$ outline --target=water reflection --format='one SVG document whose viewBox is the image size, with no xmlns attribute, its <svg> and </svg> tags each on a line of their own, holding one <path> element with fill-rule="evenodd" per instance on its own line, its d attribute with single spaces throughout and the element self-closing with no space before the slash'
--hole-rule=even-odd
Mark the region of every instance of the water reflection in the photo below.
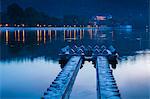
<svg viewBox="0 0 150 99">
<path fill-rule="evenodd" d="M 84 33 L 82 32 L 85 30 L 81 29 L 79 30 L 73 29 L 75 30 L 64 30 L 64 42 L 66 40 L 70 40 L 70 42 L 74 40 L 74 41 L 80 39 L 81 40 L 83 36 Z"/>
<path fill-rule="evenodd" d="M 77 76 L 77 77 L 73 86 L 72 92 L 70 96 L 70 99 L 83 99 L 84 96 L 86 99 L 96 99 L 96 95 L 97 97 L 96 92 L 96 71 L 92 63 L 87 61 L 85 61 L 85 65 L 84 63 L 82 70 L 81 68 Z M 89 79 L 91 78 L 92 80 Z"/>
<path fill-rule="evenodd" d="M 48 35 L 51 43 L 51 41 L 52 36 L 51 38 L 52 33 L 51 35 L 51 30 L 48 30 Z"/>
<path fill-rule="evenodd" d="M 100 45 L 104 44 L 107 46 L 111 44 L 116 48 L 121 58 L 121 60 L 118 65 L 114 73 L 116 79 L 122 94 L 122 97 L 126 99 L 133 99 L 133 95 L 142 96 L 146 96 L 147 98 L 148 83 L 147 79 L 149 78 L 149 74 L 148 70 L 150 66 L 148 66 L 149 62 L 149 54 L 147 55 L 143 54 L 139 51 L 143 50 L 150 49 L 150 45 L 149 32 L 138 30 L 134 31 L 114 30 L 85 29 L 64 29 L 60 30 L 44 29 L 31 30 L 21 29 L 15 29 L 11 30 L 7 29 L 0 32 L 0 47 L 2 52 L 0 59 L 0 70 L 2 70 L 2 76 L 3 74 L 2 83 L 3 86 L 2 91 L 3 96 L 8 98 L 13 97 L 21 98 L 26 96 L 36 98 L 41 96 L 47 87 L 50 83 L 56 76 L 62 67 L 58 63 L 58 53 L 61 48 L 67 45 L 72 45 L 76 44 L 78 46 L 83 45 L 87 46 L 88 45 Z M 96 91 L 92 85 L 96 84 L 94 80 L 89 85 L 85 87 L 84 84 L 88 82 L 87 76 L 88 75 L 93 75 L 95 78 L 95 68 L 93 67 L 83 66 L 81 70 L 85 72 L 80 73 L 74 88 L 72 96 L 83 96 L 84 89 L 88 89 L 87 93 L 93 94 L 92 98 L 95 98 L 94 90 Z M 81 87 L 77 86 L 79 85 L 84 85 Z M 40 57 L 41 59 L 35 60 Z M 141 56 L 137 56 L 138 53 Z M 36 81 L 36 87 L 34 85 Z M 131 90 L 131 85 L 133 87 Z M 22 89 L 24 91 L 19 91 Z M 9 95 L 6 93 L 10 93 Z"/>
<path fill-rule="evenodd" d="M 25 40 L 25 31 L 23 30 L 22 34 L 23 38 L 22 36 L 23 39 L 22 40 L 24 44 Z"/>
<path fill-rule="evenodd" d="M 36 30 L 37 46 L 38 45 L 43 42 L 45 45 L 47 42 L 51 42 L 52 38 L 55 38 L 56 41 L 57 38 L 57 31 L 55 30 L 56 31 L 47 30 L 49 31 L 43 30 L 44 31 L 40 30 Z"/>
<path fill-rule="evenodd" d="M 20 31 L 19 29 L 17 35 L 18 33 L 18 42 L 20 42 Z"/>
<path fill-rule="evenodd" d="M 115 77 L 120 90 L 122 98 L 125 99 L 149 99 L 150 85 L 150 60 L 150 53 L 147 53 L 150 51 L 147 51 L 143 53 L 145 54 L 139 54 L 135 56 L 131 56 L 126 58 L 128 59 L 120 62 L 119 61 L 118 68 L 114 71 L 114 75 Z"/>
<path fill-rule="evenodd" d="M 21 29 L 17 30 L 10 31 L 9 30 L 1 31 L 1 42 L 0 40 L 1 49 L 6 52 L 1 54 L 2 58 L 1 56 L 2 61 L 3 59 L 8 60 L 9 58 L 8 59 L 9 56 L 13 58 L 20 56 L 14 51 L 21 52 L 22 56 L 22 57 L 27 56 L 34 57 L 32 52 L 32 54 L 29 52 L 33 51 L 35 53 L 34 56 L 39 56 L 50 57 L 57 56 L 54 54 L 57 54 L 60 48 L 66 45 L 70 45 L 75 44 L 79 46 L 82 45 L 86 45 L 84 46 L 91 45 L 96 45 L 96 44 L 100 45 L 104 44 L 106 45 L 110 45 L 110 44 L 117 48 L 118 52 L 119 52 L 120 56 L 129 55 L 134 55 L 134 51 L 142 50 L 150 48 L 149 40 L 148 35 L 150 34 L 139 31 L 133 31 L 113 30 L 106 30 L 104 31 L 96 29 L 73 29 L 55 30 L 50 30 L 52 29 L 47 30 L 43 30 L 39 29 L 35 31 L 32 31 Z M 40 52 L 42 54 L 39 54 L 39 49 L 40 50 L 44 52 Z M 52 53 L 53 54 L 48 54 L 48 53 Z M 124 45 L 128 44 L 128 46 Z"/>
<path fill-rule="evenodd" d="M 14 36 L 16 42 L 16 36 L 17 34 L 15 29 Z"/>
<path fill-rule="evenodd" d="M 46 61 L 42 58 L 37 58 L 33 61 L 30 61 L 28 60 L 20 62 L 16 62 L 14 61 L 10 63 L 0 63 L 0 70 L 2 70 L 1 86 L 1 98 L 4 99 L 40 99 L 40 98 L 43 94 L 45 91 L 45 90 L 50 83 L 54 80 L 56 76 L 59 72 L 61 70 L 58 63 L 56 62 L 50 61 Z"/>
<path fill-rule="evenodd" d="M 9 31 L 7 29 L 5 35 L 6 39 L 5 37 L 6 40 L 6 44 L 8 44 L 9 40 Z"/>
</svg>

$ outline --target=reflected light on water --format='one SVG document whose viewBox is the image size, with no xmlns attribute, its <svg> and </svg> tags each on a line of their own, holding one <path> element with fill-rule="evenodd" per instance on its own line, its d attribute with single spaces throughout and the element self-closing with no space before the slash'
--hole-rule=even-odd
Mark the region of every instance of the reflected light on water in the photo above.
<svg viewBox="0 0 150 99">
<path fill-rule="evenodd" d="M 77 40 L 78 31 L 76 29 L 72 30 L 64 30 L 63 34 L 64 32 L 64 41 L 67 39 L 71 41 L 73 40 Z"/>
<path fill-rule="evenodd" d="M 52 39 L 51 34 L 51 30 L 48 30 L 48 33 L 50 41 L 51 43 L 51 37 Z"/>
<path fill-rule="evenodd" d="M 50 43 L 53 37 L 54 39 L 52 40 L 57 40 L 58 31 L 56 30 L 39 30 L 39 29 L 34 32 L 35 31 L 31 31 L 35 33 L 31 34 L 26 33 L 27 31 L 19 29 L 18 30 L 14 30 L 12 34 L 14 35 L 12 39 L 11 34 L 12 31 L 8 30 L 6 30 L 5 34 L 4 32 L 5 36 L 5 43 L 8 44 L 9 40 L 12 41 L 14 40 L 15 41 L 24 43 L 26 39 L 27 40 L 30 39 L 29 37 L 35 34 L 37 45 L 39 45 L 42 41 L 45 45 L 47 41 L 50 41 Z M 70 29 L 66 30 L 64 28 L 63 33 L 64 31 L 63 36 L 64 42 L 66 39 L 71 41 L 74 40 L 74 41 L 80 39 L 80 40 L 83 39 L 85 30 L 83 29 L 72 29 L 74 30 Z M 92 30 L 90 30 L 90 37 L 92 40 Z M 34 38 L 32 39 L 33 41 L 34 39 Z"/>
<path fill-rule="evenodd" d="M 18 37 L 18 41 L 20 41 L 20 30 L 17 31 Z"/>
<path fill-rule="evenodd" d="M 38 37 L 36 37 L 38 44 L 38 46 L 40 42 L 44 42 L 45 45 L 48 40 L 49 40 L 51 43 L 52 39 L 53 36 L 55 41 L 57 38 L 57 31 L 55 30 L 56 31 L 48 30 L 36 30 L 36 36 Z"/>
<path fill-rule="evenodd" d="M 69 36 L 70 40 L 72 38 L 72 34 L 70 29 L 69 31 L 69 34 L 70 38 Z"/>
<path fill-rule="evenodd" d="M 150 98 L 149 96 L 150 90 L 150 59 L 150 53 L 146 54 L 144 54 L 133 56 L 128 57 L 128 59 L 127 61 L 123 61 L 118 64 L 118 68 L 114 71 L 114 75 L 116 79 L 118 85 L 123 99 L 146 99 Z"/>
<path fill-rule="evenodd" d="M 74 30 L 74 40 L 76 40 L 76 30 Z"/>
<path fill-rule="evenodd" d="M 114 71 L 114 75 L 120 90 L 123 99 L 139 99 L 144 99 L 143 96 L 147 99 L 148 95 L 149 84 L 150 72 L 149 73 L 150 68 L 149 63 L 150 65 L 150 56 L 149 52 L 137 51 L 143 49 L 141 50 L 149 49 L 149 39 L 146 35 L 150 35 L 139 31 L 134 31 L 131 33 L 120 31 L 110 30 L 112 31 L 101 31 L 98 29 L 93 29 L 90 34 L 89 31 L 81 29 L 60 29 L 62 30 L 44 29 L 39 28 L 38 30 L 25 30 L 18 28 L 10 30 L 4 29 L 1 34 L 2 40 L 1 47 L 4 52 L 5 53 L 1 53 L 2 57 L 2 61 L 0 63 L 0 69 L 4 75 L 3 82 L 2 82 L 4 86 L 2 90 L 3 97 L 16 97 L 19 99 L 25 96 L 26 95 L 32 99 L 36 96 L 37 99 L 42 96 L 45 90 L 54 79 L 57 75 L 54 75 L 60 68 L 58 64 L 53 62 L 41 59 L 34 61 L 32 61 L 38 57 L 45 57 L 45 59 L 57 61 L 58 57 L 57 55 L 61 47 L 68 44 L 68 39 L 74 41 L 69 44 L 77 43 L 79 47 L 82 43 L 86 46 L 90 44 L 112 44 L 116 47 L 119 52 L 120 56 L 125 56 L 134 55 L 129 57 L 127 61 L 120 61 L 117 68 Z M 77 83 L 75 84 L 80 87 L 73 87 L 76 88 L 72 95 L 76 98 L 75 95 L 80 96 L 84 95 L 85 96 L 90 94 L 97 90 L 90 86 L 90 84 L 97 84 L 92 79 L 89 83 L 89 78 L 85 77 L 96 77 L 95 69 L 88 63 L 86 67 L 86 64 L 80 71 L 81 75 L 76 79 Z M 33 62 L 28 62 L 21 61 L 27 58 Z M 25 40 L 26 42 L 24 46 L 20 46 Z M 96 94 L 94 95 L 91 99 L 95 99 Z M 41 44 L 41 46 L 37 46 L 34 44 Z M 81 88 L 80 85 L 84 85 Z M 15 64 L 15 59 L 17 61 Z M 44 47 L 44 43 L 46 43 Z M 128 46 L 125 45 L 128 44 Z M 53 79 L 50 78 L 53 77 Z"/>
<path fill-rule="evenodd" d="M 15 42 L 17 40 L 16 35 L 16 31 L 15 29 L 14 34 Z"/>
<path fill-rule="evenodd" d="M 78 73 L 74 84 L 73 87 L 70 97 L 70 99 L 83 99 L 85 97 L 87 99 L 96 99 L 96 95 L 97 97 L 96 92 L 96 69 L 95 69 L 93 64 L 92 63 L 92 62 L 85 61 L 85 63 L 84 63 L 82 68 L 80 69 Z"/>
<path fill-rule="evenodd" d="M 42 39 L 42 30 L 40 30 L 39 34 L 40 32 L 39 36 L 39 40 L 41 43 Z"/>
<path fill-rule="evenodd" d="M 55 78 L 61 69 L 58 63 L 56 61 L 55 63 L 52 61 L 46 61 L 42 58 L 36 58 L 38 59 L 34 59 L 34 61 L 28 61 L 16 62 L 14 61 L 10 63 L 0 63 L 0 70 L 2 70 L 2 78 L 1 85 L 2 83 L 1 90 L 1 94 L 2 92 L 1 98 L 4 99 L 36 99 L 41 97 L 45 91 L 47 87 Z"/>
<path fill-rule="evenodd" d="M 38 41 L 37 45 L 39 45 L 39 36 L 40 38 L 39 34 L 39 30 L 37 30 L 37 43 Z"/>
<path fill-rule="evenodd" d="M 22 33 L 22 37 L 23 39 L 22 40 L 24 44 L 25 41 L 25 30 L 23 30 Z"/>
<path fill-rule="evenodd" d="M 46 42 L 46 30 L 44 30 L 44 45 Z"/>
<path fill-rule="evenodd" d="M 9 40 L 9 31 L 7 29 L 5 34 L 6 44 L 8 44 Z"/>
</svg>

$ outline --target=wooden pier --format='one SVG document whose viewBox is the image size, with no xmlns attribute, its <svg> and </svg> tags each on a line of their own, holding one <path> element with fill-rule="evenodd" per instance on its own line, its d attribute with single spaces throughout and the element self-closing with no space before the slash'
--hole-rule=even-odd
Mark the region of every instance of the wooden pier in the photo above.
<svg viewBox="0 0 150 99">
<path fill-rule="evenodd" d="M 110 45 L 109 50 L 104 46 L 99 47 L 97 45 L 94 47 L 89 46 L 86 48 L 83 46 L 78 47 L 76 46 L 71 47 L 67 46 L 61 49 L 60 54 L 59 52 L 60 58 L 60 64 L 63 64 L 64 66 L 64 67 L 61 72 L 60 72 L 56 78 L 52 83 L 47 89 L 47 90 L 42 97 L 44 99 L 69 99 L 70 94 L 78 72 L 82 64 L 85 60 L 91 61 L 95 64 L 96 68 L 97 86 L 97 98 L 100 99 L 121 99 L 119 91 L 116 83 L 112 73 L 112 69 L 111 69 L 109 64 L 113 65 L 112 66 L 112 68 L 116 67 L 117 62 L 116 59 L 116 50 L 111 46 Z"/>
<path fill-rule="evenodd" d="M 120 96 L 120 94 L 116 83 L 112 73 L 112 70 L 111 70 L 109 65 L 108 62 L 107 58 L 104 56 L 98 56 L 96 61 L 96 65 L 97 81 L 97 98 L 100 99 L 121 99 Z"/>
<path fill-rule="evenodd" d="M 68 61 L 66 65 L 58 75 L 54 81 L 52 83 L 49 88 L 48 87 L 46 92 L 45 92 L 43 97 L 41 98 L 48 99 L 69 99 L 69 98 L 72 88 L 73 85 L 77 74 L 82 63 L 82 59 L 81 56 L 72 56 L 70 60 Z"/>
</svg>

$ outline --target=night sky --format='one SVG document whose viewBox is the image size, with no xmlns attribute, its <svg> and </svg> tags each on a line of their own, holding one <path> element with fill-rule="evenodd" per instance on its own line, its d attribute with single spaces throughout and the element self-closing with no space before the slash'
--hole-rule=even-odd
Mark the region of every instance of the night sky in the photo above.
<svg viewBox="0 0 150 99">
<path fill-rule="evenodd" d="M 3 2 L 1 2 L 2 7 L 1 11 L 5 10 L 9 4 L 14 3 L 14 2 L 19 4 L 20 6 L 24 8 L 32 6 L 33 7 L 39 11 L 45 12 L 46 13 L 51 16 L 55 16 L 60 17 L 66 15 L 79 15 L 90 16 L 95 15 L 101 13 L 109 13 L 113 15 L 114 17 L 119 18 L 125 18 L 129 17 L 138 19 L 140 20 L 144 18 L 144 19 L 148 19 L 149 0 L 0 0 Z"/>
</svg>

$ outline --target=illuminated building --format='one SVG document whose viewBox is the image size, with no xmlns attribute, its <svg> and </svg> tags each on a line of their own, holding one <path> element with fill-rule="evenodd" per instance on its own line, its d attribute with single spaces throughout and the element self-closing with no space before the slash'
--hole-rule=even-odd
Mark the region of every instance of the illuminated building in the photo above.
<svg viewBox="0 0 150 99">
<path fill-rule="evenodd" d="M 102 26 L 107 25 L 107 26 L 111 24 L 112 22 L 112 15 L 108 14 L 100 14 L 93 16 L 90 20 L 90 25 L 97 27 L 98 26 Z"/>
</svg>

